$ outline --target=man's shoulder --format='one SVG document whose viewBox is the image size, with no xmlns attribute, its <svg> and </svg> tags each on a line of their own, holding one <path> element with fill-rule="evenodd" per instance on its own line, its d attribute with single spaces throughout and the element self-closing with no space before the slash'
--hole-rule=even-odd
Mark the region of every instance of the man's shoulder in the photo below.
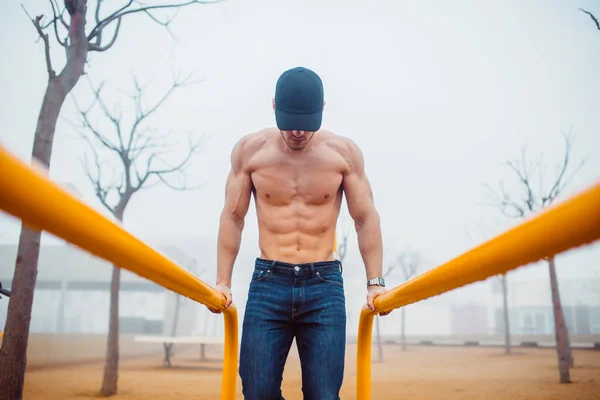
<svg viewBox="0 0 600 400">
<path fill-rule="evenodd" d="M 361 171 L 364 165 L 364 161 L 362 152 L 358 145 L 352 139 L 326 130 L 322 136 L 323 142 L 327 147 L 341 156 L 345 163 L 345 173 L 349 173 L 353 171 Z"/>
<path fill-rule="evenodd" d="M 243 135 L 235 144 L 231 154 L 232 164 L 237 168 L 246 169 L 250 164 L 255 155 L 268 146 L 268 143 L 272 141 L 274 136 L 278 131 L 274 131 L 271 127 Z"/>
<path fill-rule="evenodd" d="M 246 156 L 251 156 L 267 144 L 274 133 L 272 128 L 267 128 L 254 132 L 243 135 L 234 146 L 234 151 L 237 150 L 241 153 Z"/>
<path fill-rule="evenodd" d="M 321 131 L 322 135 L 323 143 L 328 147 L 340 153 L 345 157 L 350 157 L 360 151 L 358 146 L 351 138 L 326 130 Z"/>
</svg>

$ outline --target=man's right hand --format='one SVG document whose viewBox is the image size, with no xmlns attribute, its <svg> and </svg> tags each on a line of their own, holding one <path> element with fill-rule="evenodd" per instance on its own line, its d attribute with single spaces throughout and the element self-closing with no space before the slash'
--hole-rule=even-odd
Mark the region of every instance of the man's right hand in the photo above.
<svg viewBox="0 0 600 400">
<path fill-rule="evenodd" d="M 221 293 L 225 295 L 226 299 L 225 308 L 227 309 L 232 303 L 232 295 L 230 287 L 224 284 L 218 284 L 213 288 L 216 290 Z M 212 312 L 216 314 L 220 314 L 221 310 L 212 308 L 207 306 L 208 309 Z"/>
</svg>

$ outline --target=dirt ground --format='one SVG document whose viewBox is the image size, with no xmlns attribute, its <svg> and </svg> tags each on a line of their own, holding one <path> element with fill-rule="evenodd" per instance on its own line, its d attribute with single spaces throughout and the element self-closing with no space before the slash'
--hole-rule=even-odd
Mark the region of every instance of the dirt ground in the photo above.
<svg viewBox="0 0 600 400">
<path fill-rule="evenodd" d="M 516 354 L 507 357 L 500 348 L 410 347 L 405 353 L 397 346 L 386 346 L 383 363 L 376 362 L 377 351 L 373 348 L 372 383 L 372 396 L 373 400 L 398 399 L 545 399 L 600 399 L 600 351 L 574 350 L 575 367 L 571 372 L 572 384 L 558 384 L 557 357 L 553 349 L 515 349 Z M 220 399 L 222 349 L 210 348 L 205 352 L 211 360 L 199 362 L 199 348 L 178 349 L 171 368 L 162 367 L 162 356 L 156 355 L 121 362 L 118 395 L 110 398 L 115 400 L 202 399 Z M 68 367 L 32 368 L 26 374 L 24 399 L 29 400 L 85 400 L 98 397 L 102 377 L 103 363 L 95 363 Z M 285 369 L 282 390 L 286 400 L 302 400 L 300 365 L 294 346 Z M 355 345 L 348 345 L 345 379 L 341 394 L 341 399 L 355 399 L 356 380 Z M 240 382 L 238 377 L 237 399 L 242 399 Z"/>
</svg>

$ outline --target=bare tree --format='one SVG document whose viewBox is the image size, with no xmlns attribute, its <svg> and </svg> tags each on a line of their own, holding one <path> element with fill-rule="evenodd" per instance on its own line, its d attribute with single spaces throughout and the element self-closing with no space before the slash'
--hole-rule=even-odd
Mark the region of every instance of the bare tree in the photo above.
<svg viewBox="0 0 600 400">
<path fill-rule="evenodd" d="M 588 15 L 589 15 L 592 20 L 595 24 L 598 30 L 600 30 L 600 24 L 597 18 L 590 12 L 583 9 L 579 8 L 579 10 Z"/>
<path fill-rule="evenodd" d="M 25 10 L 28 16 L 43 42 L 48 82 L 39 113 L 33 142 L 32 159 L 49 169 L 56 123 L 66 97 L 76 85 L 82 75 L 90 52 L 105 52 L 115 44 L 123 21 L 137 14 L 142 14 L 168 29 L 174 16 L 165 18 L 156 13 L 169 9 L 176 9 L 193 4 L 206 3 L 199 0 L 191 0 L 186 2 L 148 6 L 134 0 L 123 0 L 123 5 L 116 9 L 106 12 L 102 8 L 103 0 L 97 0 L 91 21 L 93 28 L 86 33 L 88 0 L 64 0 L 64 7 L 60 7 L 58 0 L 48 0 L 52 17 L 46 18 L 40 14 L 34 18 Z M 18 400 L 22 398 L 26 360 L 26 355 L 40 246 L 41 232 L 22 224 L 12 285 L 13 296 L 9 302 L 5 333 L 0 352 L 0 385 L 6 398 Z M 50 50 L 51 37 L 65 50 L 66 61 L 60 73 L 56 73 Z"/>
<path fill-rule="evenodd" d="M 496 192 L 486 185 L 490 198 L 506 217 L 516 219 L 523 219 L 551 205 L 561 195 L 577 172 L 581 169 L 585 160 L 583 160 L 567 175 L 567 171 L 571 165 L 571 153 L 574 136 L 571 132 L 563 135 L 565 143 L 564 155 L 561 163 L 557 166 L 555 175 L 549 185 L 546 185 L 547 170 L 540 160 L 533 162 L 528 161 L 525 149 L 523 149 L 520 160 L 512 160 L 505 163 L 517 177 L 521 192 L 519 197 L 510 195 L 501 182 L 499 186 L 500 192 Z M 560 383 L 570 383 L 570 373 L 569 368 L 573 366 L 573 359 L 569 341 L 568 332 L 562 308 L 555 267 L 555 255 L 545 258 L 548 263 L 555 325 L 555 332 L 560 378 Z M 534 181 L 537 177 L 538 182 L 537 187 Z"/>
<path fill-rule="evenodd" d="M 125 121 L 123 110 L 118 106 L 116 111 L 111 111 L 102 96 L 103 85 L 93 89 L 94 99 L 88 109 L 82 110 L 77 104 L 81 125 L 77 131 L 88 142 L 94 160 L 90 162 L 87 156 L 82 161 L 83 167 L 99 201 L 118 221 L 123 221 L 125 211 L 132 198 L 138 191 L 162 184 L 176 190 L 188 190 L 186 169 L 192 156 L 202 145 L 205 138 L 195 141 L 188 139 L 188 145 L 185 156 L 175 163 L 167 161 L 164 157 L 175 144 L 168 142 L 173 135 L 169 132 L 162 134 L 153 133 L 146 123 L 148 118 L 154 115 L 176 89 L 191 83 L 189 77 L 183 80 L 176 79 L 172 86 L 159 99 L 149 106 L 144 104 L 144 87 L 133 77 L 135 92 L 130 99 L 134 105 L 134 115 L 129 126 Z M 112 273 L 107 354 L 101 391 L 103 396 L 109 396 L 117 393 L 118 364 L 119 358 L 118 340 L 119 324 L 118 316 L 119 302 L 120 268 L 114 266 Z M 101 116 L 106 119 L 114 132 L 109 135 L 92 122 L 92 113 L 98 108 Z M 97 147 L 102 147 L 114 162 L 101 161 Z M 106 170 L 113 165 L 118 166 L 118 173 L 112 173 L 109 179 Z M 174 181 L 179 177 L 179 182 Z"/>
</svg>

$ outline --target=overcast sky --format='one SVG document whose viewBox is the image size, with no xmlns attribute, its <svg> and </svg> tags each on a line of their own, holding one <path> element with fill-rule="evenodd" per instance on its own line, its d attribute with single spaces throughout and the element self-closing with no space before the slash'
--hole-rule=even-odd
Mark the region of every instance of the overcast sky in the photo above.
<svg viewBox="0 0 600 400">
<path fill-rule="evenodd" d="M 88 79 L 97 87 L 103 79 L 110 105 L 132 89 L 131 72 L 143 83 L 154 77 L 148 88 L 148 105 L 170 86 L 173 69 L 183 76 L 193 71 L 198 84 L 178 89 L 147 123 L 158 132 L 171 131 L 175 141 L 187 134 L 211 135 L 202 152 L 194 158 L 191 170 L 193 181 L 206 183 L 199 191 L 177 192 L 161 186 L 136 194 L 125 215 L 125 227 L 146 241 L 177 243 L 216 237 L 231 149 L 240 136 L 275 124 L 271 104 L 276 79 L 283 70 L 300 65 L 313 69 L 323 78 L 327 105 L 322 127 L 352 138 L 362 149 L 382 223 L 386 251 L 410 247 L 423 251 L 431 267 L 456 256 L 512 225 L 494 208 L 480 205 L 487 200 L 483 182 L 496 187 L 501 179 L 512 189 L 515 176 L 503 163 L 519 155 L 525 144 L 531 159 L 543 156 L 549 179 L 563 152 L 562 132 L 572 130 L 576 136 L 572 160 L 588 159 L 564 195 L 569 195 L 597 182 L 600 177 L 600 33 L 579 6 L 600 15 L 598 1 L 440 1 L 336 1 L 228 0 L 218 4 L 187 7 L 179 13 L 171 25 L 175 41 L 166 30 L 141 14 L 124 20 L 116 45 L 105 53 L 90 53 L 87 71 L 65 103 L 56 132 L 50 178 L 75 185 L 87 202 L 100 208 L 78 161 L 87 148 L 67 121 L 76 121 L 74 98 L 84 107 L 91 101 Z M 0 143 L 27 160 L 47 79 L 42 42 L 17 1 L 2 2 L 0 17 L 0 50 L 2 57 L 0 80 Z M 560 276 L 596 276 L 600 271 L 600 245 L 594 245 L 563 256 L 558 264 Z M 0 217 L 0 242 L 17 243 L 20 226 L 14 219 Z M 256 219 L 252 205 L 243 239 L 244 246 L 258 255 Z M 47 2 L 24 0 L 31 15 L 50 13 Z M 52 40 L 54 68 L 60 70 L 64 61 L 62 49 Z M 547 276 L 547 270 L 538 267 L 516 272 L 524 277 Z M 106 11 L 117 8 L 119 1 L 106 1 Z M 110 136 L 109 124 L 100 127 Z M 182 148 L 170 158 L 181 157 Z M 354 259 L 358 260 L 353 235 Z M 350 270 L 363 271 L 360 264 Z M 127 108 L 126 96 L 120 102 Z"/>
</svg>

